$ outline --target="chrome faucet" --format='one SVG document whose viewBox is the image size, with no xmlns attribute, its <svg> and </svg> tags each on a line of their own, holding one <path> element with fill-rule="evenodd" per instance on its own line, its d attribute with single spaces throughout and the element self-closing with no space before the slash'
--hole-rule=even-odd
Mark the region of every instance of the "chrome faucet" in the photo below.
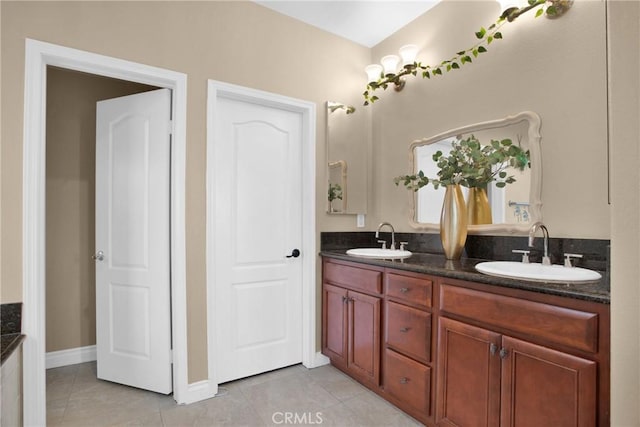
<svg viewBox="0 0 640 427">
<path fill-rule="evenodd" d="M 378 227 L 378 228 L 375 234 L 375 238 L 377 239 L 379 238 L 379 234 L 382 227 L 387 226 L 391 228 L 391 244 L 390 249 L 395 250 L 395 232 L 394 228 L 391 223 L 386 222 L 382 222 Z"/>
<path fill-rule="evenodd" d="M 548 242 L 549 236 L 548 231 L 545 225 L 540 222 L 536 222 L 530 227 L 529 234 L 528 243 L 529 247 L 533 247 L 534 243 L 535 235 L 538 229 L 541 229 L 543 233 L 543 239 L 544 237 L 543 244 L 544 254 L 542 260 L 542 265 L 551 265 L 550 258 L 548 252 Z"/>
</svg>

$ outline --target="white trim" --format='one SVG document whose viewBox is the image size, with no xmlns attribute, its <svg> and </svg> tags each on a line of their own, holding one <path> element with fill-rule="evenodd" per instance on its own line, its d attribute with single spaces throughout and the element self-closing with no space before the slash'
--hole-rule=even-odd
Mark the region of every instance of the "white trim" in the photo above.
<svg viewBox="0 0 640 427">
<path fill-rule="evenodd" d="M 88 346 L 50 352 L 46 352 L 46 369 L 50 369 L 60 367 L 93 361 L 97 360 L 96 351 L 96 345 Z"/>
<path fill-rule="evenodd" d="M 23 174 L 23 328 L 26 338 L 24 345 L 24 423 L 28 426 L 38 426 L 46 424 L 45 329 L 45 187 L 46 66 L 50 65 L 84 72 L 172 89 L 172 110 L 175 127 L 172 146 L 171 219 L 172 328 L 174 359 L 173 371 L 174 387 L 174 397 L 179 404 L 190 400 L 188 384 L 187 362 L 186 282 L 185 229 L 186 114 L 187 78 L 185 74 L 38 41 L 27 39 L 25 57 L 25 84 Z"/>
<path fill-rule="evenodd" d="M 302 134 L 303 138 L 302 155 L 302 241 L 301 250 L 303 255 L 301 259 L 303 265 L 302 292 L 302 335 L 302 362 L 305 367 L 312 368 L 326 364 L 325 358 L 318 358 L 316 350 L 316 235 L 315 229 L 316 213 L 315 195 L 316 191 L 316 107 L 314 103 L 271 93 L 212 80 L 209 80 L 207 102 L 207 143 L 206 194 L 207 222 L 206 231 L 207 331 L 208 349 L 214 349 L 216 340 L 215 333 L 215 257 L 214 253 L 215 207 L 214 191 L 215 187 L 214 118 L 216 114 L 218 98 L 223 98 L 253 102 L 268 106 L 272 106 L 301 114 L 303 125 Z M 214 351 L 209 351 L 208 358 L 209 379 L 216 379 L 216 360 Z"/>
<path fill-rule="evenodd" d="M 314 368 L 326 365 L 330 363 L 330 359 L 326 356 L 324 355 L 320 352 L 316 352 L 314 361 L 313 366 L 306 366 L 309 368 Z"/>
</svg>

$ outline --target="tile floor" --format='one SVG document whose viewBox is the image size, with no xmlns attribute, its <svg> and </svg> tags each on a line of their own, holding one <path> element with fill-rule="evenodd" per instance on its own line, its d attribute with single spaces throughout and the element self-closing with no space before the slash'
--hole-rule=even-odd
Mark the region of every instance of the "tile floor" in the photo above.
<svg viewBox="0 0 640 427">
<path fill-rule="evenodd" d="M 326 426 L 420 426 L 418 422 L 344 374 L 329 365 L 310 370 L 298 365 L 220 385 L 220 396 L 190 405 L 177 405 L 171 396 L 165 396 L 96 379 L 96 362 L 80 364 L 47 370 L 47 422 L 49 426 L 229 426 L 309 425 Z"/>
</svg>

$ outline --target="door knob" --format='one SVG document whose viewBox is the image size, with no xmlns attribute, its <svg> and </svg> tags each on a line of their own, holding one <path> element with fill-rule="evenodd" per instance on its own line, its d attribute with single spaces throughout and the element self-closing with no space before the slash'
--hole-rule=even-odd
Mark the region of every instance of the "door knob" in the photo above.
<svg viewBox="0 0 640 427">
<path fill-rule="evenodd" d="M 104 255 L 103 251 L 98 251 L 98 252 L 93 255 L 92 254 L 92 259 L 99 261 L 103 261 L 104 257 Z"/>
<path fill-rule="evenodd" d="M 290 257 L 296 258 L 300 256 L 301 252 L 297 249 L 293 249 L 293 250 L 291 254 L 286 256 L 288 258 L 292 258 Z"/>
</svg>

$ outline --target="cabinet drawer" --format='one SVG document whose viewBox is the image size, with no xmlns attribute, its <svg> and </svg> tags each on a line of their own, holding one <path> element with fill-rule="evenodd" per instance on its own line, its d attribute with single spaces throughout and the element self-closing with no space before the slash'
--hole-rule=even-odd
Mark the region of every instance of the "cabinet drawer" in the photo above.
<svg viewBox="0 0 640 427">
<path fill-rule="evenodd" d="M 373 293 L 382 294 L 382 273 L 378 271 L 344 265 L 330 262 L 324 263 L 324 280 L 350 288 L 357 289 Z"/>
<path fill-rule="evenodd" d="M 440 288 L 440 310 L 446 312 L 463 316 L 487 324 L 570 347 L 595 353 L 598 351 L 598 314 L 570 309 L 538 302 L 524 300 L 450 285 L 442 284 Z"/>
<path fill-rule="evenodd" d="M 427 312 L 423 311 L 400 304 L 394 302 L 388 301 L 386 305 L 386 328 L 385 332 L 386 344 L 393 347 L 397 350 L 421 361 L 428 362 L 431 360 L 431 314 Z"/>
<path fill-rule="evenodd" d="M 408 303 L 417 305 L 426 308 L 432 307 L 432 292 L 433 282 L 429 279 L 406 276 L 397 274 L 390 273 L 386 275 L 386 292 L 387 296 L 400 299 Z"/>
<path fill-rule="evenodd" d="M 431 370 L 429 367 L 417 362 L 391 350 L 386 349 L 385 354 L 384 385 L 386 392 L 426 415 L 430 414 L 430 384 Z"/>
</svg>

